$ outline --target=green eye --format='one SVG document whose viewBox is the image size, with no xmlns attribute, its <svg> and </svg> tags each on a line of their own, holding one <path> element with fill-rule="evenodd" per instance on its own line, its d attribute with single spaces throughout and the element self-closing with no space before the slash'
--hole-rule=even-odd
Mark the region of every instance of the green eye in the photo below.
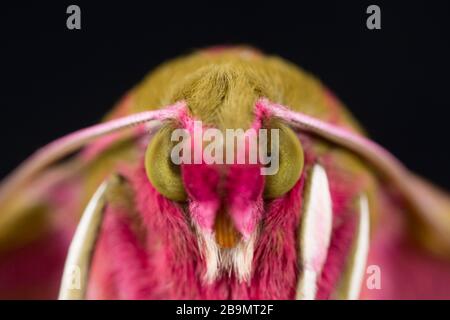
<svg viewBox="0 0 450 320">
<path fill-rule="evenodd" d="M 302 147 L 300 141 L 293 131 L 288 127 L 278 122 L 273 122 L 270 127 L 275 129 L 279 129 L 279 169 L 277 173 L 273 175 L 267 175 L 265 184 L 264 197 L 271 199 L 279 197 L 291 190 L 300 178 L 304 164 L 304 156 Z"/>
<path fill-rule="evenodd" d="M 145 165 L 147 176 L 150 181 L 157 191 L 167 198 L 176 201 L 185 201 L 187 197 L 182 181 L 180 170 L 180 167 L 173 163 L 170 156 L 173 145 L 173 143 L 170 139 L 173 128 L 169 124 L 159 130 L 151 140 L 145 154 Z"/>
</svg>

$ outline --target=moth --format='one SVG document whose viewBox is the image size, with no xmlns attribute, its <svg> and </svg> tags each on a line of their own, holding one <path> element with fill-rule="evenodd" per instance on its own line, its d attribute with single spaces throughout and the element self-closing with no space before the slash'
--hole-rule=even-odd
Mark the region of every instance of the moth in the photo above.
<svg viewBox="0 0 450 320">
<path fill-rule="evenodd" d="M 342 103 L 315 77 L 281 58 L 264 54 L 255 49 L 240 46 L 208 48 L 162 64 L 122 98 L 101 123 L 65 136 L 40 149 L 8 176 L 0 185 L 0 298 L 131 299 L 408 299 L 450 298 L 450 201 L 447 194 L 409 171 L 387 151 L 366 137 L 361 127 Z M 201 152 L 197 161 L 174 162 L 174 132 L 179 129 L 190 137 L 186 146 L 196 143 Z M 216 148 L 209 154 L 218 161 L 225 157 L 221 150 L 228 129 L 244 132 L 244 141 L 224 151 L 233 153 L 231 162 L 208 162 L 203 156 L 213 142 Z M 265 146 L 269 160 L 279 156 L 275 174 L 260 174 L 269 162 L 247 161 L 260 146 Z M 259 147 L 252 151 L 248 134 L 251 130 L 268 130 L 267 139 L 258 139 Z M 206 140 L 207 129 L 222 134 Z M 201 122 L 201 135 L 193 133 L 196 122 Z M 180 155 L 190 159 L 185 149 Z"/>
</svg>

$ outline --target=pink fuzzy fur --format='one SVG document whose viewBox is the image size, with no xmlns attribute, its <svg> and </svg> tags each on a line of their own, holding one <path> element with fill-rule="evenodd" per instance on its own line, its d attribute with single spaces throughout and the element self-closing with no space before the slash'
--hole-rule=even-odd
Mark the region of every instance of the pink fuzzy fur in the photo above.
<svg viewBox="0 0 450 320">
<path fill-rule="evenodd" d="M 139 248 L 139 244 L 129 232 L 126 220 L 111 218 L 112 212 L 108 214 L 96 252 L 93 267 L 93 274 L 89 298 L 144 298 L 155 299 L 159 298 L 172 299 L 260 299 L 293 298 L 297 276 L 296 229 L 301 203 L 301 193 L 303 186 L 303 180 L 284 197 L 274 201 L 268 207 L 264 215 L 264 223 L 260 228 L 260 236 L 257 242 L 253 264 L 253 273 L 250 285 L 240 282 L 233 276 L 224 275 L 212 284 L 205 284 L 202 277 L 205 271 L 205 266 L 199 251 L 196 236 L 180 205 L 174 203 L 161 196 L 150 184 L 142 167 L 130 178 L 136 193 L 136 207 L 141 216 L 147 232 L 144 251 Z M 144 263 L 141 256 L 145 252 L 146 258 Z M 110 266 L 110 270 L 99 265 Z M 102 278 L 102 273 L 109 276 Z M 137 279 L 140 274 L 141 280 Z"/>
<path fill-rule="evenodd" d="M 158 193 L 150 183 L 143 167 L 132 173 L 127 174 L 135 192 L 135 204 L 146 233 L 143 247 L 133 238 L 127 220 L 122 218 L 114 223 L 110 216 L 105 225 L 96 255 L 97 264 L 117 266 L 112 270 L 104 270 L 97 266 L 93 271 L 105 275 L 93 277 L 94 289 L 91 298 L 122 298 L 127 297 L 157 299 L 294 299 L 299 269 L 297 264 L 298 250 L 297 234 L 302 202 L 305 174 L 295 187 L 283 197 L 264 204 L 262 198 L 264 182 L 259 170 L 259 166 L 237 165 L 222 167 L 199 164 L 195 165 L 182 165 L 182 173 L 186 189 L 190 197 L 190 204 L 178 204 L 167 199 Z M 191 221 L 211 231 L 218 208 L 225 203 L 235 224 L 244 235 L 258 227 L 258 236 L 256 242 L 250 283 L 240 282 L 233 275 L 223 274 L 210 285 L 203 281 L 206 267 L 199 245 L 197 235 Z M 328 298 L 336 284 L 343 267 L 352 238 L 354 225 L 351 216 L 350 203 L 360 189 L 347 181 L 347 176 L 323 158 L 324 164 L 329 174 L 333 205 L 337 219 L 333 228 L 333 238 L 318 290 L 318 298 Z M 306 160 L 304 173 L 317 160 L 306 139 L 304 144 L 305 150 L 309 155 Z M 136 277 L 117 276 L 128 273 L 134 267 L 147 285 L 136 286 Z M 116 239 L 113 248 L 105 244 L 110 237 Z M 110 261 L 128 261 L 119 265 Z M 122 250 L 128 250 L 128 254 L 124 257 Z M 127 249 L 121 249 L 121 240 L 124 244 Z M 112 233 L 106 237 L 105 232 Z M 142 255 L 146 256 L 144 263 Z"/>
<path fill-rule="evenodd" d="M 88 298 L 93 299 L 293 299 L 301 266 L 297 266 L 298 254 L 298 230 L 305 182 L 311 165 L 318 162 L 325 167 L 329 180 L 334 216 L 331 242 L 327 257 L 318 285 L 318 299 L 330 299 L 343 270 L 354 234 L 354 199 L 364 190 L 365 182 L 339 166 L 332 154 L 316 155 L 313 146 L 315 142 L 311 135 L 299 134 L 305 154 L 305 167 L 301 178 L 293 189 L 281 198 L 271 201 L 263 201 L 264 178 L 259 174 L 259 165 L 212 166 L 204 164 L 182 166 L 182 176 L 190 202 L 181 204 L 166 199 L 149 182 L 143 165 L 134 170 L 125 169 L 125 175 L 134 190 L 134 210 L 129 211 L 109 204 L 105 213 L 105 218 L 95 252 L 89 279 Z M 368 263 L 379 266 L 382 272 L 382 288 L 373 291 L 363 286 L 362 297 L 368 299 L 450 298 L 448 287 L 450 280 L 447 261 L 432 256 L 417 248 L 407 236 L 408 232 L 403 213 L 404 205 L 389 193 L 388 186 L 384 186 L 374 200 L 382 210 L 379 224 L 383 227 L 375 229 Z M 35 297 L 48 298 L 56 296 L 65 254 L 73 230 L 77 199 L 80 199 L 79 181 L 69 181 L 68 188 L 61 185 L 47 192 L 48 201 L 56 210 L 51 229 L 38 240 L 13 252 L 2 253 L 0 257 L 0 297 Z M 257 232 L 250 282 L 239 281 L 234 274 L 223 273 L 210 284 L 204 282 L 206 267 L 199 240 L 197 227 L 212 233 L 217 211 L 225 207 L 238 231 L 246 238 Z M 297 121 L 315 126 L 324 132 L 334 132 L 350 141 L 362 142 L 369 149 L 374 147 L 352 133 L 302 115 L 296 115 Z M 278 115 L 293 116 L 290 111 L 277 107 L 269 109 L 260 100 L 256 106 L 256 117 L 252 128 L 260 128 L 263 119 L 276 110 Z M 94 158 L 111 145 L 119 136 L 112 136 L 101 139 L 85 151 L 84 156 L 87 160 Z M 181 105 L 168 113 L 165 111 L 156 118 L 181 115 L 181 121 L 188 128 L 193 123 Z M 83 131 L 81 137 L 92 137 L 98 134 L 111 131 L 119 122 L 114 125 L 102 125 Z M 62 144 L 80 139 L 80 132 L 61 140 Z M 338 117 L 332 116 L 330 123 L 339 122 Z M 330 95 L 328 104 L 337 104 Z M 138 115 L 147 119 L 149 113 Z M 40 161 L 44 163 L 49 160 L 44 157 Z"/>
<path fill-rule="evenodd" d="M 342 273 L 354 234 L 355 225 L 353 200 L 363 190 L 365 183 L 357 179 L 337 164 L 330 155 L 318 157 L 312 148 L 313 142 L 301 135 L 302 144 L 306 154 L 304 174 L 295 187 L 283 197 L 264 204 L 254 218 L 259 231 L 255 247 L 251 279 L 249 283 L 241 282 L 233 275 L 223 274 L 210 285 L 202 281 L 206 268 L 200 249 L 196 232 L 191 224 L 191 220 L 200 221 L 202 217 L 210 222 L 199 223 L 212 226 L 217 209 L 223 200 L 222 195 L 226 195 L 226 204 L 236 202 L 236 210 L 244 208 L 248 200 L 258 203 L 261 192 L 260 184 L 246 183 L 254 180 L 252 170 L 244 166 L 226 170 L 227 184 L 217 183 L 223 178 L 217 168 L 202 164 L 183 167 L 183 173 L 187 190 L 192 199 L 191 205 L 174 203 L 160 195 L 150 183 L 143 167 L 127 174 L 135 193 L 135 207 L 145 232 L 137 232 L 131 225 L 137 222 L 130 219 L 130 213 L 109 211 L 95 255 L 90 285 L 89 297 L 111 299 L 124 298 L 149 299 L 294 299 L 298 276 L 302 269 L 297 264 L 299 246 L 297 237 L 305 180 L 312 164 L 318 162 L 325 167 L 329 180 L 334 216 L 332 238 L 326 262 L 318 284 L 317 299 L 330 299 Z M 448 298 L 447 279 L 450 281 L 446 263 L 417 250 L 405 238 L 405 227 L 394 199 L 379 193 L 380 204 L 387 212 L 382 213 L 382 228 L 375 234 L 368 263 L 379 265 L 382 269 L 382 290 L 371 290 L 363 286 L 362 298 L 420 298 L 427 297 Z M 198 203 L 213 204 L 209 213 Z M 238 226 L 241 213 L 237 212 L 238 219 L 234 221 Z M 422 274 L 426 269 L 428 278 Z"/>
<path fill-rule="evenodd" d="M 333 225 L 331 242 L 328 250 L 328 254 L 318 285 L 317 299 L 327 299 L 332 298 L 331 294 L 337 285 L 345 265 L 350 249 L 355 232 L 355 207 L 354 209 L 355 200 L 364 190 L 365 183 L 364 179 L 344 170 L 335 160 L 331 155 L 327 155 L 320 159 L 327 173 L 332 201 L 333 213 Z"/>
<path fill-rule="evenodd" d="M 203 229 L 212 232 L 217 211 L 222 203 L 218 191 L 220 179 L 219 171 L 215 167 L 202 164 L 181 165 L 183 180 L 185 184 L 186 191 L 190 197 L 190 211 L 197 224 Z"/>
<path fill-rule="evenodd" d="M 298 275 L 301 271 L 297 265 L 298 253 L 298 229 L 306 174 L 311 166 L 318 161 L 324 165 L 328 173 L 335 217 L 331 243 L 324 269 L 318 284 L 318 298 L 328 298 L 336 285 L 345 262 L 354 232 L 351 205 L 362 187 L 332 163 L 334 159 L 318 158 L 312 147 L 313 143 L 308 137 L 301 137 L 306 157 L 304 173 L 294 188 L 280 199 L 263 202 L 264 177 L 260 173 L 260 165 L 229 165 L 181 164 L 181 171 L 184 185 L 190 200 L 185 204 L 172 202 L 158 193 L 149 181 L 143 167 L 138 168 L 136 172 L 127 174 L 135 193 L 135 205 L 146 233 L 143 247 L 135 238 L 123 213 L 114 213 L 123 218 L 108 217 L 96 255 L 97 265 L 95 271 L 108 276 L 92 277 L 95 283 L 92 297 L 154 299 L 291 299 L 295 297 Z M 252 275 L 249 283 L 239 281 L 233 273 L 222 274 L 210 284 L 204 282 L 206 266 L 194 224 L 206 232 L 212 232 L 219 208 L 225 208 L 232 218 L 234 225 L 244 238 L 248 239 L 253 232 L 257 231 L 252 267 Z M 265 109 L 257 108 L 256 120 L 252 127 L 259 128 L 263 117 L 267 116 Z M 181 125 L 191 132 L 194 124 L 187 114 L 182 114 Z M 110 270 L 102 269 L 101 265 L 110 265 Z M 118 264 L 109 261 L 126 261 Z M 133 269 L 132 276 L 126 273 Z"/>
<path fill-rule="evenodd" d="M 222 275 L 213 285 L 202 282 L 205 266 L 199 250 L 196 235 L 182 209 L 179 205 L 168 200 L 159 194 L 149 182 L 142 167 L 132 177 L 132 183 L 136 193 L 136 206 L 148 231 L 145 249 L 139 249 L 139 244 L 130 234 L 125 220 L 113 222 L 108 218 L 103 231 L 114 234 L 107 236 L 103 235 L 97 250 L 98 260 L 107 265 L 114 261 L 126 261 L 126 263 L 111 263 L 117 268 L 104 282 L 102 287 L 115 287 L 115 298 L 187 299 L 292 299 L 295 295 L 296 284 L 298 275 L 297 256 L 298 247 L 297 240 L 297 229 L 301 207 L 304 178 L 286 195 L 266 205 L 259 228 L 260 232 L 256 245 L 253 263 L 253 271 L 250 284 L 240 283 L 234 276 Z M 353 224 L 341 223 L 334 232 L 330 252 L 319 287 L 319 298 L 327 298 L 335 284 L 341 270 L 351 237 Z M 105 246 L 103 237 L 116 239 L 113 247 Z M 110 292 L 104 293 L 94 297 L 112 298 Z M 147 286 L 136 280 L 138 269 L 141 278 Z M 116 276 L 120 274 L 128 274 L 131 269 L 136 276 Z M 101 270 L 97 268 L 93 271 L 108 274 L 107 270 Z M 118 235 L 124 233 L 129 235 L 123 240 Z M 146 263 L 141 260 L 145 250 Z M 127 256 L 123 256 L 122 250 L 128 251 Z M 137 255 L 129 252 L 142 252 Z M 121 240 L 125 248 L 121 249 Z M 97 288 L 98 294 L 103 291 Z M 135 284 L 141 283 L 142 287 Z"/>
<path fill-rule="evenodd" d="M 304 184 L 304 179 L 301 179 L 294 188 L 283 197 L 275 200 L 269 204 L 264 215 L 264 222 L 261 228 L 260 237 L 256 247 L 253 266 L 254 270 L 250 291 L 251 293 L 250 297 L 254 299 L 291 299 L 295 296 L 295 292 L 298 273 L 297 258 L 298 245 L 297 242 L 297 228 L 302 202 L 302 195 Z"/>
<path fill-rule="evenodd" d="M 103 226 L 102 236 L 99 241 L 101 245 L 100 251 L 102 255 L 98 257 L 93 265 L 93 275 L 102 274 L 96 272 L 97 268 L 103 268 L 103 273 L 109 276 L 99 280 L 104 282 L 102 287 L 109 286 L 109 290 L 104 291 L 112 298 L 127 299 L 132 299 L 136 300 L 148 298 L 150 293 L 154 291 L 154 285 L 148 271 L 148 267 L 147 254 L 139 242 L 137 236 L 132 230 L 130 221 L 123 209 L 108 207 L 105 213 L 105 220 Z M 96 288 L 91 289 L 95 292 Z M 113 288 L 110 284 L 114 284 Z"/>
<path fill-rule="evenodd" d="M 264 188 L 264 177 L 260 173 L 260 165 L 232 165 L 229 169 L 226 188 L 227 200 L 229 210 L 228 211 L 232 218 L 235 226 L 245 239 L 248 239 L 255 230 L 257 224 L 260 220 L 263 209 L 263 200 L 262 195 Z"/>
</svg>

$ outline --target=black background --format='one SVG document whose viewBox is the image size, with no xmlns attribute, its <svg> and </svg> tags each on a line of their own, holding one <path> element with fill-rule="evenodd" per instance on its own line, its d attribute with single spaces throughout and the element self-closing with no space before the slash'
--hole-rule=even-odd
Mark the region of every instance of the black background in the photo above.
<svg viewBox="0 0 450 320">
<path fill-rule="evenodd" d="M 321 318 L 340 317 L 347 319 L 356 319 L 367 318 L 368 313 L 374 319 L 381 319 L 386 318 L 387 313 L 392 314 L 391 310 L 396 309 L 406 318 L 425 318 L 430 316 L 430 309 L 437 314 L 446 314 L 450 301 L 417 301 L 413 300 L 393 301 L 385 300 L 367 301 L 341 301 L 337 300 L 325 301 L 296 301 L 292 300 L 258 301 L 214 301 L 210 300 L 198 301 L 189 300 L 185 301 L 170 300 L 160 301 L 155 300 L 139 301 L 110 301 L 0 301 L 1 310 L 22 318 L 28 317 L 31 309 L 36 314 L 44 314 L 51 319 L 58 319 L 69 311 L 72 316 L 82 318 L 87 316 L 100 318 L 111 315 L 120 319 L 140 318 L 145 317 L 149 319 L 164 317 L 165 319 L 289 319 L 298 315 L 301 309 L 301 315 Z M 273 310 L 270 314 L 246 315 L 221 314 L 222 306 L 251 305 L 262 305 L 273 305 Z M 176 313 L 179 307 L 183 308 L 183 304 L 189 307 L 209 307 L 218 311 L 216 312 L 211 311 L 206 318 L 201 315 L 177 315 Z"/>
<path fill-rule="evenodd" d="M 449 115 L 450 37 L 450 1 L 373 1 L 369 2 L 329 1 L 295 1 L 295 5 L 278 1 L 238 2 L 222 1 L 194 2 L 153 1 L 141 2 L 58 1 L 53 4 L 41 1 L 32 3 L 0 4 L 0 73 L 1 155 L 0 176 L 4 176 L 37 148 L 62 135 L 96 122 L 118 98 L 135 84 L 150 70 L 164 60 L 210 45 L 244 43 L 256 46 L 268 53 L 281 55 L 315 74 L 341 98 L 366 128 L 372 138 L 390 150 L 410 168 L 445 188 L 450 189 Z M 66 7 L 74 3 L 81 7 L 82 30 L 67 30 L 66 25 Z M 381 8 L 382 30 L 367 30 L 366 25 L 368 4 L 378 4 Z"/>
</svg>

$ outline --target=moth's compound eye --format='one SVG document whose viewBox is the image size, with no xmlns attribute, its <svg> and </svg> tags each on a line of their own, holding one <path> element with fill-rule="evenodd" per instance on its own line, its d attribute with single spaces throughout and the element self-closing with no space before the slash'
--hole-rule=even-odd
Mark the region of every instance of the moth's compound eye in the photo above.
<svg viewBox="0 0 450 320">
<path fill-rule="evenodd" d="M 145 156 L 145 165 L 147 176 L 150 181 L 157 191 L 167 198 L 176 201 L 184 201 L 187 199 L 187 195 L 183 185 L 180 169 L 178 165 L 174 164 L 171 158 L 171 151 L 174 144 L 171 140 L 171 133 L 174 128 L 170 125 L 166 125 L 157 132 L 148 145 Z"/>
<path fill-rule="evenodd" d="M 268 150 L 274 150 L 271 152 L 278 152 L 279 160 L 279 167 L 278 172 L 273 175 L 267 175 L 264 192 L 264 197 L 270 199 L 276 198 L 280 197 L 292 189 L 299 179 L 303 170 L 304 162 L 304 153 L 300 141 L 294 132 L 288 127 L 277 121 L 271 121 L 270 128 L 273 129 L 278 129 L 279 139 L 275 140 L 271 148 L 273 138 L 271 136 L 272 130 L 268 131 L 269 138 L 268 141 Z"/>
</svg>

